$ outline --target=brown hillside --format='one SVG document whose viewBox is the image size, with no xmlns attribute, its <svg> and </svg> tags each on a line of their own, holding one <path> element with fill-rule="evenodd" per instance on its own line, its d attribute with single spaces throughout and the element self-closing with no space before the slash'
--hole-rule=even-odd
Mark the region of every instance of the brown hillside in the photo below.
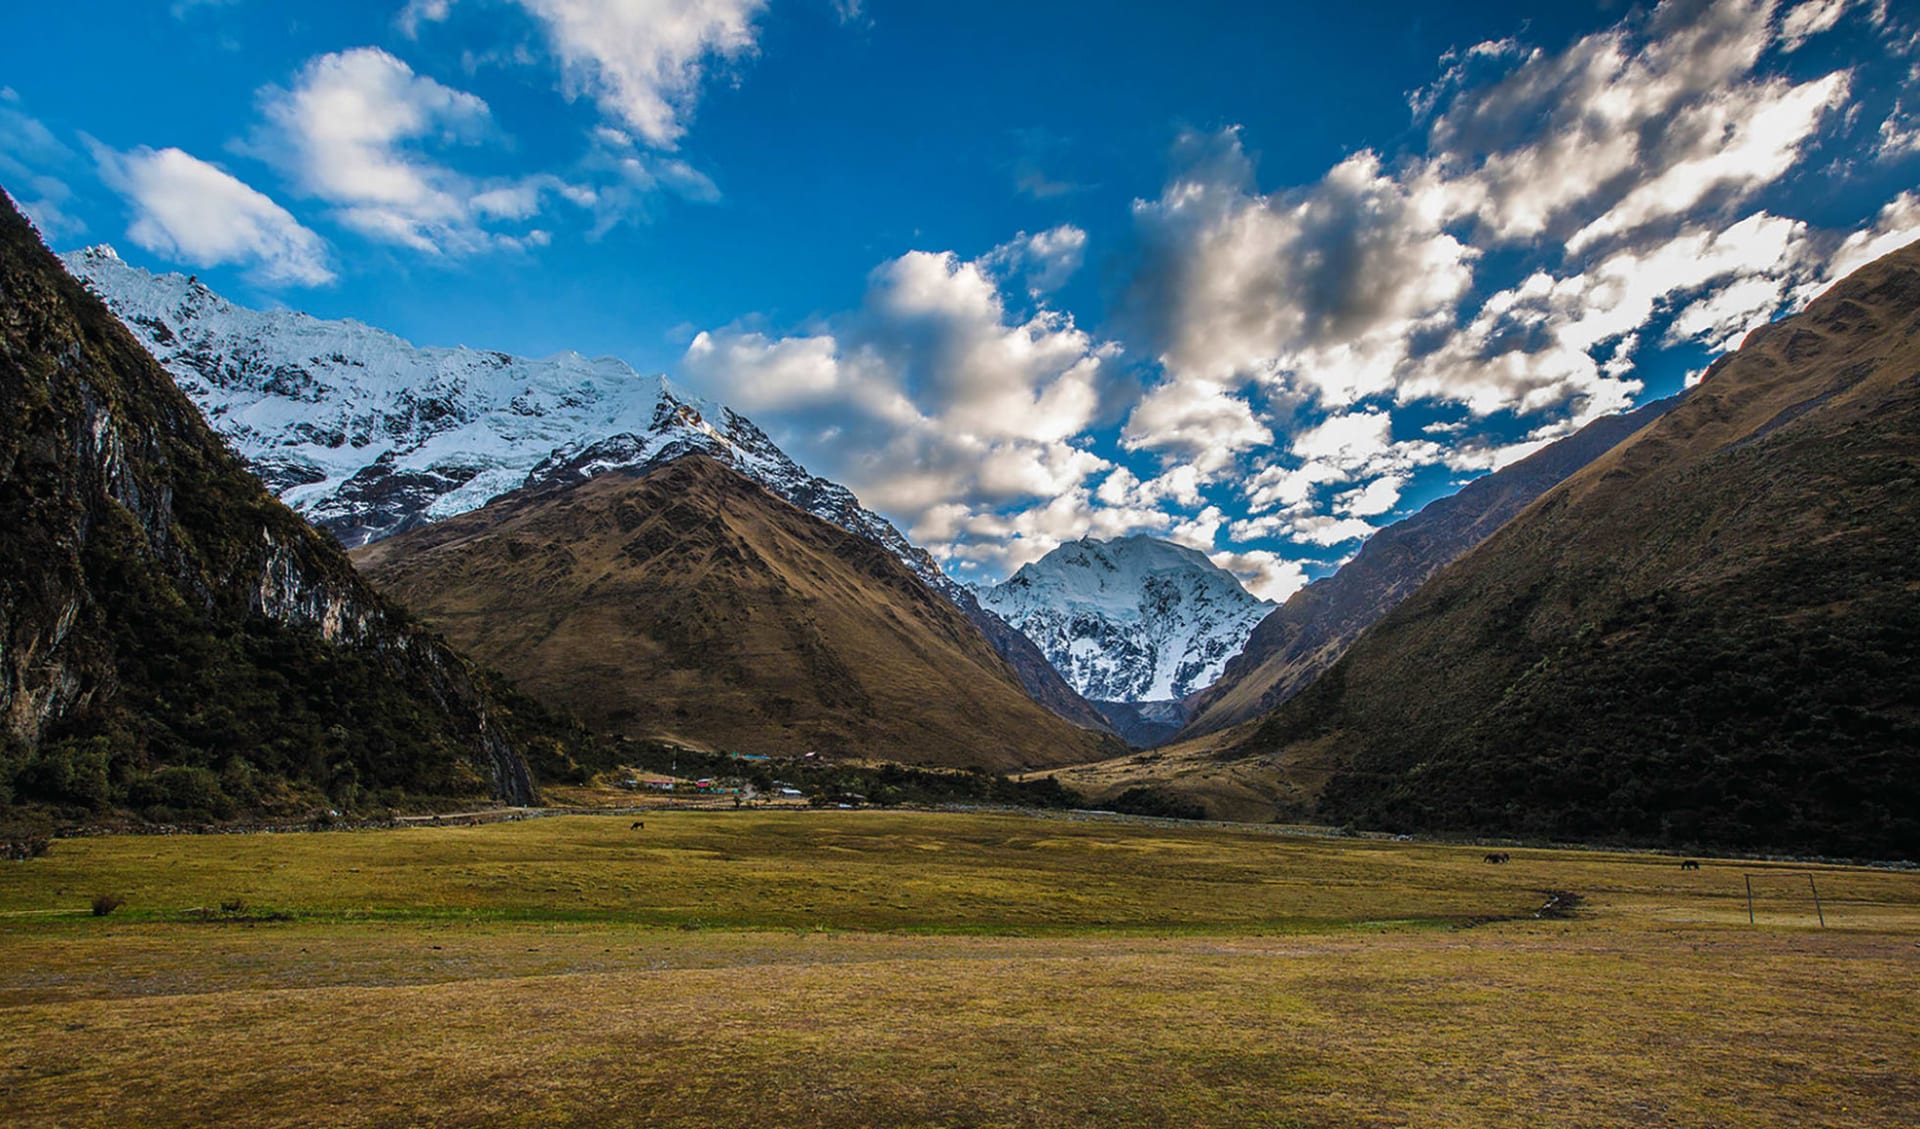
<svg viewBox="0 0 1920 1129">
<path fill-rule="evenodd" d="M 742 752 L 793 755 L 816 750 L 828 755 L 996 770 L 1081 763 L 1114 752 L 1113 739 L 1069 725 L 1032 701 L 976 628 L 882 548 L 807 514 L 711 459 L 686 456 L 639 477 L 611 473 L 562 490 L 511 495 L 472 513 L 374 544 L 355 553 L 365 573 L 477 657 L 513 673 L 520 683 L 595 722 L 631 735 L 672 737 Z"/>
<path fill-rule="evenodd" d="M 1265 714 L 1304 689 L 1339 658 L 1361 633 L 1447 564 L 1461 556 L 1550 489 L 1654 420 L 1678 402 L 1677 396 L 1599 420 L 1513 464 L 1477 480 L 1370 537 L 1355 557 L 1332 575 L 1303 588 L 1258 625 L 1240 655 L 1229 662 L 1217 683 L 1187 699 L 1190 719 L 1175 740 L 1217 732 Z"/>
<path fill-rule="evenodd" d="M 1378 828 L 1777 849 L 1885 857 L 1920 856 L 1920 244 L 1859 270 L 1799 314 L 1754 333 L 1671 412 L 1548 493 L 1378 622 L 1318 681 L 1265 718 L 1207 739 L 1073 773 L 1068 784 L 1158 784 L 1244 816 L 1264 802 L 1274 814 Z"/>
</svg>

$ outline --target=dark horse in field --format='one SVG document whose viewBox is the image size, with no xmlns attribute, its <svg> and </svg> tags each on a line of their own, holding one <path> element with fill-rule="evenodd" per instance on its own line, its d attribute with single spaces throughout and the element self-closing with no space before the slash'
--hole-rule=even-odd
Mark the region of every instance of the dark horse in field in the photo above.
<svg viewBox="0 0 1920 1129">
<path fill-rule="evenodd" d="M 1510 862 L 1510 854 L 1503 851 L 1501 852 L 1489 852 L 1483 856 L 1483 861 L 1490 864 L 1504 864 Z"/>
<path fill-rule="evenodd" d="M 1699 861 L 1689 859 L 1680 862 L 1680 870 L 1699 870 L 1701 867 Z"/>
</svg>

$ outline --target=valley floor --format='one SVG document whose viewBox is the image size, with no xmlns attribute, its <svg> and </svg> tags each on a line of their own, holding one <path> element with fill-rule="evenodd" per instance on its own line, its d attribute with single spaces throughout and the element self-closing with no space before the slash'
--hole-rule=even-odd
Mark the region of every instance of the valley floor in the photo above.
<svg viewBox="0 0 1920 1129">
<path fill-rule="evenodd" d="M 1920 1118 L 1920 873 L 1709 860 L 1692 872 L 1668 857 L 1517 849 L 1504 866 L 1482 862 L 1483 849 L 1289 837 L 1251 829 L 1030 816 L 826 811 L 648 813 L 645 819 L 581 817 L 380 832 L 66 840 L 34 862 L 0 864 L 0 1108 L 8 1125 L 1155 1126 L 1912 1126 Z M 1571 918 L 1533 917 L 1552 894 L 1580 896 Z M 90 916 L 94 893 L 127 898 L 112 916 Z M 1805 873 L 1815 878 L 1828 927 L 1819 928 Z M 1747 924 L 1746 877 L 1752 874 L 1758 924 Z"/>
</svg>

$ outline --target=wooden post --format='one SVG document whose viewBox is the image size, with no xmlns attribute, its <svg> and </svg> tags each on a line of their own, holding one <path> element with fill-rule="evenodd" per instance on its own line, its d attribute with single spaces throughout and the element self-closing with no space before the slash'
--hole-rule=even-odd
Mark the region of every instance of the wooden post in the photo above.
<svg viewBox="0 0 1920 1129">
<path fill-rule="evenodd" d="M 1814 878 L 1812 874 L 1808 872 L 1809 885 L 1812 892 L 1816 907 L 1816 912 L 1818 916 L 1821 927 L 1825 928 L 1824 915 Z"/>
<path fill-rule="evenodd" d="M 1754 917 L 1753 896 L 1751 884 L 1751 875 L 1745 875 L 1749 913 L 1749 918 L 1750 924 L 1754 924 Z"/>
</svg>

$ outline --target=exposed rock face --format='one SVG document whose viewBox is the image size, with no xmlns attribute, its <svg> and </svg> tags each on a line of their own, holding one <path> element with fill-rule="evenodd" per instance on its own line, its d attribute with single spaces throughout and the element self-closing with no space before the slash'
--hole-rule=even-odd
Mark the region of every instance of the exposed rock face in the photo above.
<svg viewBox="0 0 1920 1129">
<path fill-rule="evenodd" d="M 538 360 L 482 350 L 422 348 L 360 323 L 239 307 L 180 274 L 155 275 L 125 263 L 102 245 L 64 256 L 70 270 L 96 290 L 276 495 L 351 548 L 469 511 L 513 490 L 571 483 L 607 472 L 637 472 L 696 451 L 713 458 L 809 513 L 879 544 L 961 609 L 1014 666 L 1033 698 L 1079 726 L 1105 727 L 1105 719 L 1062 681 L 1020 634 L 981 609 L 971 592 L 948 578 L 933 559 L 842 486 L 807 472 L 748 419 L 609 358 L 591 359 L 570 352 Z"/>
<path fill-rule="evenodd" d="M 343 801 L 388 787 L 433 796 L 532 800 L 534 784 L 464 662 L 364 584 L 341 552 L 260 487 L 169 377 L 97 300 L 66 274 L 23 218 L 0 208 L 0 717 L 0 804 L 10 799 L 96 807 L 121 804 L 154 770 L 189 766 L 255 786 L 253 774 L 301 784 Z M 332 679 L 326 686 L 291 684 L 296 671 Z"/>
<path fill-rule="evenodd" d="M 1252 597 L 1233 576 L 1194 550 L 1143 535 L 1109 541 L 1087 540 L 1062 545 L 1040 560 L 1022 567 L 1008 580 L 980 592 L 981 602 L 1031 638 L 1079 693 L 1094 701 L 1136 703 L 1176 701 L 1212 683 L 1230 657 L 1239 652 L 1252 628 L 1276 605 Z"/>
<path fill-rule="evenodd" d="M 1117 735 L 1135 748 L 1149 749 L 1163 744 L 1172 738 L 1188 720 L 1184 705 L 1179 699 L 1143 702 L 1099 702 L 1095 704 L 1106 717 Z"/>
<path fill-rule="evenodd" d="M 1043 768 L 1101 758 L 1121 750 L 1113 737 L 1074 727 L 1027 698 L 1010 669 L 962 614 L 879 545 L 800 510 L 705 454 L 691 453 L 636 475 L 618 471 L 511 494 L 482 508 L 355 551 L 367 574 L 485 662 L 510 663 L 521 683 L 601 725 L 638 737 L 671 737 L 730 750 L 795 756 L 808 753 L 991 770 Z"/>
<path fill-rule="evenodd" d="M 1219 731 L 1269 711 L 1301 691 L 1345 653 L 1359 635 L 1435 573 L 1479 543 L 1541 495 L 1659 417 L 1680 400 L 1674 397 L 1591 423 L 1582 430 L 1426 506 L 1418 513 L 1374 533 L 1354 558 L 1333 574 L 1302 589 L 1254 628 L 1243 650 L 1228 662 L 1218 680 L 1186 701 L 1191 718 L 1179 735 L 1182 739 Z"/>
</svg>

